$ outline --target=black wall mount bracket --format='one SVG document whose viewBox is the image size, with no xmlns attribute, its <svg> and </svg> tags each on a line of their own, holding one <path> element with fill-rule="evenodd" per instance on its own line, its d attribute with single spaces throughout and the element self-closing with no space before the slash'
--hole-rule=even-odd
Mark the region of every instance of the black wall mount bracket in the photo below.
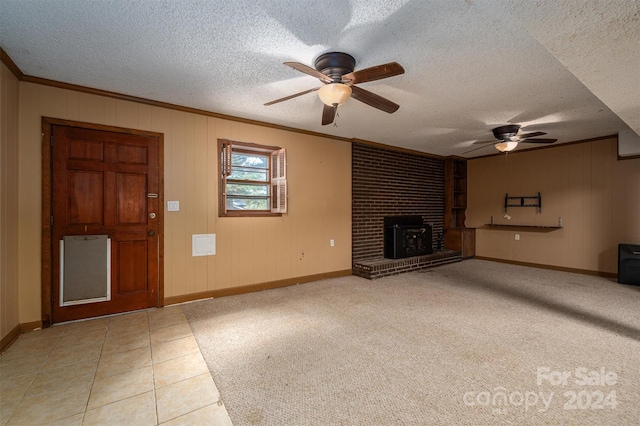
<svg viewBox="0 0 640 426">
<path fill-rule="evenodd" d="M 508 207 L 536 207 L 540 214 L 542 205 L 541 200 L 541 195 L 539 191 L 538 194 L 534 196 L 509 196 L 507 192 L 505 195 L 504 208 L 506 214 Z"/>
</svg>

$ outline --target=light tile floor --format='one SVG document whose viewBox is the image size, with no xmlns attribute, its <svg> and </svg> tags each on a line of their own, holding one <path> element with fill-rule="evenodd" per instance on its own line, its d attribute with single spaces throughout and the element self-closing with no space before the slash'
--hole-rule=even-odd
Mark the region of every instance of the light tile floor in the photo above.
<svg viewBox="0 0 640 426">
<path fill-rule="evenodd" d="M 170 307 L 64 324 L 24 334 L 0 357 L 0 425 L 115 425 L 124 424 L 147 425 L 231 425 L 231 421 L 180 306 Z"/>
</svg>

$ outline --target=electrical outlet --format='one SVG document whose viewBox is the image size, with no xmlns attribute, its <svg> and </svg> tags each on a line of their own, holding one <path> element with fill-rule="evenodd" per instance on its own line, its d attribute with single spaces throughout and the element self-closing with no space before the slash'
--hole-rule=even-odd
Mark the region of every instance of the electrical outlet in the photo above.
<svg viewBox="0 0 640 426">
<path fill-rule="evenodd" d="M 520 234 L 515 234 L 515 240 L 518 241 L 520 240 Z"/>
<path fill-rule="evenodd" d="M 330 247 L 334 247 L 335 243 L 333 239 L 331 239 L 330 242 Z"/>
</svg>

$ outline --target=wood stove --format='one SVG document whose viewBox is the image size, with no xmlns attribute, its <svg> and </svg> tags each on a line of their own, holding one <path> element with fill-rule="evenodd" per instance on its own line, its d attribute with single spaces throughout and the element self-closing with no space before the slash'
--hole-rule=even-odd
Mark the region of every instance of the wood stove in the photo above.
<svg viewBox="0 0 640 426">
<path fill-rule="evenodd" d="M 424 224 L 421 216 L 392 216 L 384 218 L 384 258 L 396 259 L 424 255 L 433 253 L 432 242 L 432 229 L 430 225 Z"/>
</svg>

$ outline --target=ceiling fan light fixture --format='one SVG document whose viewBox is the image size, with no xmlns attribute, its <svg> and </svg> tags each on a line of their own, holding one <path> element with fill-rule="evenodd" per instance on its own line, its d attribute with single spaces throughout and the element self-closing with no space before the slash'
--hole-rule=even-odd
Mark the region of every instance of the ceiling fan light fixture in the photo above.
<svg viewBox="0 0 640 426">
<path fill-rule="evenodd" d="M 343 104 L 351 97 L 352 89 L 347 85 L 340 83 L 330 83 L 325 85 L 318 90 L 318 94 L 320 99 L 325 105 L 332 106 L 339 106 Z"/>
<path fill-rule="evenodd" d="M 509 152 L 513 150 L 518 146 L 518 142 L 516 141 L 505 141 L 495 144 L 495 147 L 498 151 L 503 152 Z"/>
</svg>

